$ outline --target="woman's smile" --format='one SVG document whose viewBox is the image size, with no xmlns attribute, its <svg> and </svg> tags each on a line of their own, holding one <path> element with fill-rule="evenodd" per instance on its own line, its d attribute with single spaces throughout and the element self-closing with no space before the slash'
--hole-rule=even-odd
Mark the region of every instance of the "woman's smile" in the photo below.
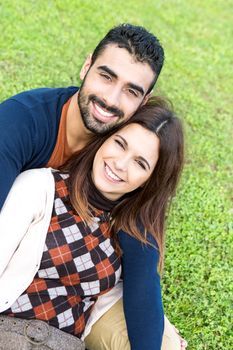
<svg viewBox="0 0 233 350">
<path fill-rule="evenodd" d="M 109 166 L 104 162 L 104 171 L 105 169 L 104 173 L 108 180 L 109 180 L 114 183 L 122 182 L 123 181 L 119 176 L 115 174 Z"/>
</svg>

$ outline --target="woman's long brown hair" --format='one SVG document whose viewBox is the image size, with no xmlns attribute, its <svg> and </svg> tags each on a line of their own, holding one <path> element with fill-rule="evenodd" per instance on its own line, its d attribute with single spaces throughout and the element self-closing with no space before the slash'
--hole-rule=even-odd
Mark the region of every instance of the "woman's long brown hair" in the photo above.
<svg viewBox="0 0 233 350">
<path fill-rule="evenodd" d="M 152 174 L 144 186 L 126 195 L 114 209 L 112 213 L 113 222 L 112 227 L 112 233 L 116 240 L 118 230 L 123 230 L 145 244 L 149 243 L 148 232 L 153 236 L 157 243 L 160 255 L 159 268 L 162 269 L 164 256 L 165 216 L 171 200 L 174 195 L 183 166 L 184 150 L 183 131 L 181 122 L 174 114 L 167 101 L 159 97 L 155 97 L 150 99 L 148 103 L 140 108 L 132 118 L 125 123 L 114 128 L 108 135 L 94 136 L 87 146 L 78 153 L 73 155 L 70 159 L 61 169 L 70 174 L 69 181 L 69 185 L 70 199 L 73 206 L 86 223 L 92 221 L 91 207 L 88 203 L 89 184 L 88 175 L 92 170 L 93 161 L 97 151 L 106 139 L 125 126 L 132 123 L 136 123 L 157 135 L 160 141 L 159 150 L 159 158 L 155 168 Z"/>
</svg>

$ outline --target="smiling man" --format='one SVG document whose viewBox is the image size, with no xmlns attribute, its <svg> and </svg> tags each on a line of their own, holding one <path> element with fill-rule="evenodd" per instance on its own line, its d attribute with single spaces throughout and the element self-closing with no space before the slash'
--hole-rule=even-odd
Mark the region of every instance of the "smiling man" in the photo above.
<svg viewBox="0 0 233 350">
<path fill-rule="evenodd" d="M 107 48 L 98 56 L 94 62 L 90 56 L 86 61 L 81 71 L 81 78 L 83 82 L 78 94 L 78 103 L 81 115 L 86 128 L 95 133 L 100 133 L 105 132 L 113 127 L 117 123 L 124 121 L 131 117 L 132 115 L 141 104 L 146 102 L 151 85 L 154 80 L 156 74 L 148 64 L 144 62 L 139 62 L 125 49 L 120 48 L 115 44 L 109 44 Z"/>
<path fill-rule="evenodd" d="M 27 91 L 12 97 L 0 104 L 0 209 L 3 204 L 11 186 L 17 175 L 24 170 L 38 167 L 51 166 L 55 168 L 61 165 L 76 151 L 84 147 L 94 132 L 100 134 L 106 132 L 116 125 L 130 118 L 140 106 L 146 102 L 162 68 L 164 57 L 164 52 L 157 38 L 142 27 L 124 24 L 110 30 L 97 46 L 92 54 L 86 60 L 80 72 L 82 83 L 81 87 L 55 88 L 43 88 Z"/>
</svg>

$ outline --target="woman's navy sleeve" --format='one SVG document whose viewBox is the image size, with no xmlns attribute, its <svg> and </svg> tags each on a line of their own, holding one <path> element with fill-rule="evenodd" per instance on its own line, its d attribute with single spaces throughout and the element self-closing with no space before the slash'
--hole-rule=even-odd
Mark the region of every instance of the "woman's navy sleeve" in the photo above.
<svg viewBox="0 0 233 350">
<path fill-rule="evenodd" d="M 120 245 L 123 252 L 122 260 L 123 274 L 123 298 L 124 310 L 128 332 L 129 339 L 131 346 L 131 350 L 160 350 L 161 346 L 164 327 L 164 316 L 161 296 L 160 277 L 157 271 L 157 267 L 159 258 L 159 253 L 157 248 L 143 244 L 123 231 L 119 231 L 119 239 Z M 152 237 L 150 237 L 151 242 L 157 247 L 156 243 Z"/>
</svg>

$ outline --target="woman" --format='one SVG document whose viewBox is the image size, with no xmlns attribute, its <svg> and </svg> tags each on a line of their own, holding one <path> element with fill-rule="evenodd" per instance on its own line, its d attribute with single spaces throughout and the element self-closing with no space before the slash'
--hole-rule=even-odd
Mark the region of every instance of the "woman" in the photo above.
<svg viewBox="0 0 233 350">
<path fill-rule="evenodd" d="M 122 265 L 124 307 L 131 349 L 160 349 L 162 338 L 164 317 L 161 299 L 160 282 L 157 266 L 161 269 L 163 264 L 164 224 L 166 211 L 171 198 L 174 194 L 183 164 L 183 136 L 181 124 L 162 100 L 155 99 L 141 109 L 133 118 L 104 137 L 95 137 L 89 145 L 75 156 L 59 171 L 52 171 L 48 169 L 31 170 L 20 175 L 13 187 L 0 214 L 0 232 L 5 232 L 0 245 L 0 311 L 5 315 L 28 319 L 39 319 L 68 333 L 81 337 L 94 305 L 99 296 L 107 292 L 119 282 Z"/>
</svg>

